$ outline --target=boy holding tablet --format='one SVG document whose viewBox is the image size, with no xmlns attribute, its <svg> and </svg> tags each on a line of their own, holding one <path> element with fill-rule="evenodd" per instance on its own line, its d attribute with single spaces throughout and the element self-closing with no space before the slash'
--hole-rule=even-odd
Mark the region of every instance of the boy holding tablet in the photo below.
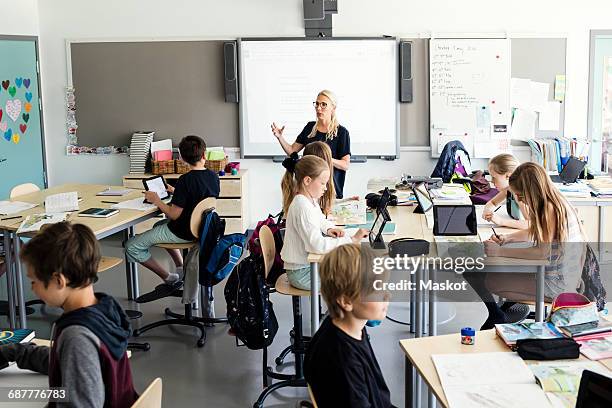
<svg viewBox="0 0 612 408">
<path fill-rule="evenodd" d="M 168 272 L 151 256 L 150 247 L 160 243 L 183 243 L 192 242 L 195 238 L 190 231 L 190 219 L 193 211 L 200 201 L 209 197 L 218 197 L 220 189 L 219 177 L 212 171 L 205 168 L 205 161 L 206 145 L 203 139 L 197 136 L 185 136 L 179 144 L 179 150 L 181 157 L 190 167 L 190 171 L 179 178 L 175 187 L 168 186 L 168 191 L 173 194 L 170 204 L 165 204 L 155 191 L 145 191 L 145 201 L 155 204 L 168 218 L 159 222 L 150 230 L 133 238 L 126 242 L 125 249 L 128 259 L 139 263 L 151 270 L 161 278 L 164 282 L 153 291 L 139 297 L 136 301 L 142 303 L 154 300 L 167 296 L 183 285 L 181 279 L 183 263 L 182 255 L 179 250 L 166 249 L 174 261 L 177 270 L 173 273 Z"/>
</svg>

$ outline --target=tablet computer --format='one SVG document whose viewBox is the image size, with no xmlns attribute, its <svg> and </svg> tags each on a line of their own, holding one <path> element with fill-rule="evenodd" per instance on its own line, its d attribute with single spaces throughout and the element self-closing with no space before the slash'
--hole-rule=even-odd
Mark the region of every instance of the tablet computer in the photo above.
<svg viewBox="0 0 612 408">
<path fill-rule="evenodd" d="M 162 176 L 159 175 L 142 180 L 145 190 L 149 191 L 153 191 L 157 193 L 161 200 L 171 197 L 167 189 L 167 184 Z"/>
<path fill-rule="evenodd" d="M 376 217 L 372 225 L 369 235 L 369 241 L 371 246 L 375 248 L 381 246 L 379 247 L 384 247 L 384 241 L 382 237 L 383 231 L 387 220 L 383 212 L 377 212 Z"/>
<path fill-rule="evenodd" d="M 477 223 L 475 205 L 433 205 L 433 211 L 434 219 L 433 236 L 460 236 L 477 235 Z"/>
<path fill-rule="evenodd" d="M 90 208 L 88 209 L 83 211 L 79 213 L 78 214 L 79 217 L 86 217 L 103 218 L 107 218 L 118 213 L 120 211 L 116 209 L 100 208 Z"/>
<path fill-rule="evenodd" d="M 425 183 L 417 183 L 412 186 L 412 190 L 416 198 L 420 211 L 424 213 L 428 212 L 433 206 L 433 201 L 430 195 Z"/>
</svg>

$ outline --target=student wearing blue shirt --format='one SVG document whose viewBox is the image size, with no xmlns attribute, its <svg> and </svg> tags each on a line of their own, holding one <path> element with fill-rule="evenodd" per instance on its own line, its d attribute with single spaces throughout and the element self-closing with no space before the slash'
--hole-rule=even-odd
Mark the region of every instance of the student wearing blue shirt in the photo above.
<svg viewBox="0 0 612 408">
<path fill-rule="evenodd" d="M 283 133 L 285 126 L 277 126 L 276 123 L 272 123 L 271 128 L 274 135 L 287 155 L 299 152 L 308 144 L 317 141 L 321 141 L 328 144 L 332 152 L 333 164 L 334 168 L 333 177 L 336 194 L 336 198 L 343 198 L 343 190 L 346 174 L 350 164 L 350 138 L 348 130 L 338 123 L 338 119 L 336 115 L 337 99 L 333 92 L 326 90 L 322 90 L 318 95 L 316 100 L 313 104 L 315 108 L 317 119 L 314 121 L 308 122 L 293 144 L 289 144 L 283 137 Z"/>
</svg>

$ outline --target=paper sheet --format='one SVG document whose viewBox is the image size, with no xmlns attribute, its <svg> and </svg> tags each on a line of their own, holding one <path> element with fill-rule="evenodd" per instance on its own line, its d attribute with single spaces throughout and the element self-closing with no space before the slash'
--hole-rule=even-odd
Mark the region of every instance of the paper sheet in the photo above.
<svg viewBox="0 0 612 408">
<path fill-rule="evenodd" d="M 74 192 L 69 192 L 50 195 L 46 197 L 45 202 L 45 213 L 60 213 L 65 212 L 74 211 L 79 209 L 78 199 L 78 195 L 76 191 Z"/>
<path fill-rule="evenodd" d="M 146 211 L 152 209 L 157 208 L 155 205 L 143 202 L 144 198 L 135 198 L 137 199 L 126 200 L 112 205 L 111 208 L 116 209 L 128 209 L 142 211 Z"/>
<path fill-rule="evenodd" d="M 547 102 L 539 112 L 539 117 L 538 126 L 539 130 L 545 130 L 558 131 L 560 126 L 560 121 L 561 103 L 557 101 L 550 101 L 552 102 Z"/>
<path fill-rule="evenodd" d="M 153 141 L 151 144 L 151 153 L 153 153 L 157 151 L 168 150 L 172 151 L 172 140 L 170 139 L 165 139 L 163 140 L 157 141 Z"/>
<path fill-rule="evenodd" d="M 516 408 L 535 407 L 542 408 L 551 407 L 546 395 L 537 384 L 497 384 L 493 385 L 475 386 L 468 389 L 457 387 L 450 388 L 444 390 L 450 408 Z"/>
<path fill-rule="evenodd" d="M 490 226 L 494 227 L 498 225 L 486 220 L 482 217 L 484 210 L 484 206 L 475 206 L 476 212 L 477 222 L 478 226 Z M 495 215 L 503 219 L 512 220 L 512 218 L 508 215 L 505 203 L 495 212 Z"/>
<path fill-rule="evenodd" d="M 474 151 L 473 158 L 491 158 L 497 155 L 502 153 L 506 153 L 510 152 L 510 143 L 508 138 L 504 139 L 497 139 L 486 141 L 478 141 L 474 146 Z"/>
<path fill-rule="evenodd" d="M 510 126 L 511 121 L 510 114 L 510 110 L 496 110 L 492 112 L 491 139 L 505 139 L 509 138 Z"/>
<path fill-rule="evenodd" d="M 535 128 L 537 116 L 535 112 L 523 110 L 524 109 L 517 109 L 515 113 L 511 131 L 512 139 L 526 141 L 535 137 Z"/>
<path fill-rule="evenodd" d="M 555 78 L 554 96 L 554 100 L 561 102 L 563 102 L 565 97 L 566 81 L 566 76 L 564 75 L 556 75 Z"/>
<path fill-rule="evenodd" d="M 530 85 L 531 101 L 531 109 L 540 112 L 545 109 L 547 104 L 549 100 L 549 92 L 550 84 L 546 83 L 531 81 Z"/>
<path fill-rule="evenodd" d="M 17 201 L 0 201 L 0 215 L 10 215 L 14 214 L 33 208 L 38 205 L 30 203 Z"/>
<path fill-rule="evenodd" d="M 531 80 L 527 79 L 519 78 L 511 78 L 511 91 L 510 95 L 511 107 L 513 107 L 528 110 L 532 110 L 531 101 Z"/>
</svg>

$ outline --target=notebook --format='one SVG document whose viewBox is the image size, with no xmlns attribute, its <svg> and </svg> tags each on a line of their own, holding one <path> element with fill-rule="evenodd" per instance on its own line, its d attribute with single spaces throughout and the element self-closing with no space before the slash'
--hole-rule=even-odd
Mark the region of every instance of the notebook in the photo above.
<svg viewBox="0 0 612 408">
<path fill-rule="evenodd" d="M 0 329 L 0 345 L 3 345 L 19 343 L 25 343 L 31 341 L 35 336 L 35 331 L 30 329 Z"/>
<path fill-rule="evenodd" d="M 558 331 L 552 323 L 546 322 L 537 322 L 533 323 L 519 323 L 497 324 L 495 326 L 496 333 L 508 346 L 512 346 L 516 345 L 517 340 L 528 339 L 541 339 L 562 338 L 563 334 Z"/>
<path fill-rule="evenodd" d="M 501 407 L 510 408 L 539 407 L 551 407 L 543 390 L 537 385 L 534 375 L 524 362 L 517 354 L 508 352 L 492 352 L 490 353 L 481 353 L 437 354 L 431 356 L 450 408 Z"/>
</svg>

